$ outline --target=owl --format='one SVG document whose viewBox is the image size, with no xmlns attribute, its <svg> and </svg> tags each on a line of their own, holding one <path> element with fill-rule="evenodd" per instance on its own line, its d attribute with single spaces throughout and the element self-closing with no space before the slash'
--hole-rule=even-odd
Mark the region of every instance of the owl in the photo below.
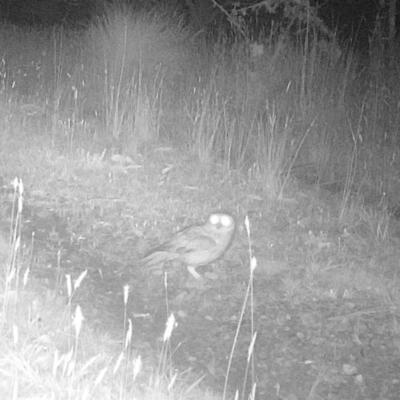
<svg viewBox="0 0 400 400">
<path fill-rule="evenodd" d="M 217 212 L 212 214 L 208 217 L 207 222 L 202 225 L 192 225 L 183 229 L 177 233 L 168 240 L 152 250 L 139 262 L 139 266 L 145 268 L 153 268 L 167 261 L 177 260 L 186 265 L 189 271 L 197 280 L 202 277 L 196 272 L 195 267 L 204 266 L 216 260 L 222 256 L 229 247 L 234 236 L 235 228 L 235 221 L 232 215 Z"/>
</svg>

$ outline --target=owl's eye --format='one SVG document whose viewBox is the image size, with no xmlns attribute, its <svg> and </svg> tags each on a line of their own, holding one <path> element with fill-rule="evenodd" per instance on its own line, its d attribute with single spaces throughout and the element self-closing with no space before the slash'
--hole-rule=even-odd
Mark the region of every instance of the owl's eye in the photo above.
<svg viewBox="0 0 400 400">
<path fill-rule="evenodd" d="M 211 224 L 215 225 L 219 223 L 220 217 L 216 214 L 212 214 L 209 219 L 209 220 Z"/>
<path fill-rule="evenodd" d="M 226 215 L 222 215 L 220 219 L 220 221 L 221 225 L 225 227 L 229 227 L 229 226 L 233 225 L 233 220 L 230 216 Z"/>
</svg>

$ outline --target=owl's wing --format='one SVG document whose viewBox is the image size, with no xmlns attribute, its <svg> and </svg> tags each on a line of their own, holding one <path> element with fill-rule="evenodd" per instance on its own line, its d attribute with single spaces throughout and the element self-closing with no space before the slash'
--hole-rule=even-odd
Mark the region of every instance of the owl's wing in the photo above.
<svg viewBox="0 0 400 400">
<path fill-rule="evenodd" d="M 202 230 L 199 229 L 182 232 L 164 244 L 163 249 L 178 256 L 194 252 L 199 252 L 206 251 L 213 248 L 217 245 L 216 241 Z"/>
<path fill-rule="evenodd" d="M 169 261 L 178 259 L 187 261 L 186 255 L 215 251 L 215 248 L 219 246 L 219 241 L 213 227 L 195 225 L 179 232 L 169 240 L 154 249 L 138 263 L 140 267 L 151 267 L 166 261 Z"/>
<path fill-rule="evenodd" d="M 179 257 L 175 254 L 172 254 L 166 251 L 164 251 L 160 249 L 155 249 L 149 254 L 143 258 L 139 261 L 139 267 L 144 267 L 149 268 L 160 264 L 166 261 L 170 261 L 175 259 Z"/>
</svg>

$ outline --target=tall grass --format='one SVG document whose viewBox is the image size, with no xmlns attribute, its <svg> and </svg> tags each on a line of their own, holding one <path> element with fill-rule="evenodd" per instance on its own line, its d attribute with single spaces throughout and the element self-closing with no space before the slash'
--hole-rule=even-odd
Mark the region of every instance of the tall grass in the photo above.
<svg viewBox="0 0 400 400">
<path fill-rule="evenodd" d="M 4 67 L 3 86 L 22 90 L 26 86 L 47 98 L 44 111 L 52 116 L 51 135 L 67 140 L 70 144 L 77 140 L 92 140 L 135 153 L 149 142 L 171 140 L 184 144 L 201 160 L 212 160 L 224 163 L 228 168 L 273 171 L 265 186 L 267 194 L 282 195 L 282 174 L 293 168 L 306 180 L 309 165 L 314 168 L 317 181 L 323 185 L 335 182 L 343 187 L 354 154 L 348 149 L 355 144 L 351 127 L 366 120 L 363 113 L 372 111 L 372 123 L 358 138 L 378 140 L 380 127 L 388 123 L 373 115 L 388 115 L 387 120 L 397 123 L 390 109 L 382 110 L 382 104 L 388 104 L 386 92 L 372 87 L 357 96 L 362 102 L 354 101 L 353 93 L 361 79 L 353 49 L 346 49 L 338 59 L 337 43 L 320 42 L 315 34 L 306 36 L 302 46 L 295 48 L 289 37 L 272 32 L 258 39 L 258 45 L 239 36 L 232 41 L 231 37 L 220 35 L 219 40 L 211 49 L 202 37 L 191 38 L 180 22 L 157 13 L 146 15 L 135 14 L 123 8 L 110 8 L 105 18 L 94 21 L 87 31 L 72 35 L 67 32 L 53 30 L 51 34 L 40 38 L 41 45 L 32 47 L 21 60 L 5 55 L 4 64 L 13 61 L 12 68 Z M 21 84 L 9 71 L 42 59 L 34 73 L 35 85 L 31 85 L 26 74 Z M 389 138 L 391 130 L 385 129 L 386 140 L 397 140 L 394 136 Z M 23 30 L 18 30 L 18 35 L 24 35 Z"/>
<path fill-rule="evenodd" d="M 192 39 L 179 21 L 168 18 L 163 14 L 139 15 L 122 7 L 109 9 L 106 17 L 92 23 L 87 32 L 71 34 L 62 30 L 47 32 L 26 32 L 19 28 L 12 28 L 14 33 L 3 56 L 3 88 L 43 96 L 45 112 L 52 116 L 52 136 L 68 136 L 68 141 L 80 140 L 93 133 L 95 139 L 136 152 L 146 142 L 172 139 L 188 146 L 203 160 L 222 160 L 229 168 L 254 167 L 285 171 L 290 164 L 298 169 L 310 165 L 315 166 L 319 182 L 323 185 L 338 180 L 343 186 L 347 173 L 346 168 L 351 168 L 352 153 L 347 150 L 354 142 L 350 127 L 368 120 L 369 127 L 361 127 L 363 140 L 396 141 L 397 137 L 392 134 L 398 124 L 396 105 L 388 100 L 393 97 L 377 82 L 369 87 L 363 86 L 353 49 L 346 49 L 338 59 L 337 43 L 320 42 L 315 34 L 306 36 L 301 47 L 294 48 L 289 37 L 271 32 L 258 39 L 260 51 L 253 53 L 254 43 L 239 36 L 233 42 L 231 37 L 221 35 L 211 50 L 202 38 Z M 12 43 L 27 42 L 26 37 L 36 44 L 17 56 L 13 49 L 21 46 Z M 267 189 L 278 187 L 281 174 L 273 172 L 275 184 L 268 184 Z M 9 32 L 9 28 L 4 26 L 2 31 Z M 271 120 L 275 124 L 271 133 Z M 278 195 L 281 190 L 273 189 Z"/>
</svg>

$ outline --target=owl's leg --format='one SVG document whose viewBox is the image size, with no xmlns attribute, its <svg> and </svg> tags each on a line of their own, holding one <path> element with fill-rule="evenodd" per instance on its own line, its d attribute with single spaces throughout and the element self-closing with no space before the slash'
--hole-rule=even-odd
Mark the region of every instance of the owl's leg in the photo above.
<svg viewBox="0 0 400 400">
<path fill-rule="evenodd" d="M 189 266 L 187 266 L 187 269 L 190 274 L 197 280 L 201 280 L 203 279 L 201 275 L 195 270 L 195 267 Z"/>
</svg>

